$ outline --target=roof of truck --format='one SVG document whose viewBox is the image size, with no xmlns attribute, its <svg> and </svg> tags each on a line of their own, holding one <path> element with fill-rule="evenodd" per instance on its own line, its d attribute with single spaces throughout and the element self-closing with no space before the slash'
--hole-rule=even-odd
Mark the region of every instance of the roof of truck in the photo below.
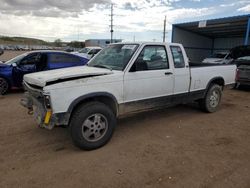
<svg viewBox="0 0 250 188">
<path fill-rule="evenodd" d="M 113 43 L 108 45 L 121 44 L 136 45 L 160 45 L 165 44 L 169 45 L 172 44 L 170 45 L 176 44 L 177 45 L 178 44 L 179 46 L 179 43 L 175 43 L 163 42 L 123 42 L 119 43 Z"/>
<path fill-rule="evenodd" d="M 97 46 L 87 46 L 84 48 L 93 49 L 103 49 L 101 47 Z"/>
</svg>

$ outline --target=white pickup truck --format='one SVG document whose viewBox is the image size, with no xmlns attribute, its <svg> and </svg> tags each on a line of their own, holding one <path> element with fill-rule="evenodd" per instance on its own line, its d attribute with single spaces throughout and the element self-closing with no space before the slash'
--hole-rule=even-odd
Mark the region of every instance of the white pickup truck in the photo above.
<svg viewBox="0 0 250 188">
<path fill-rule="evenodd" d="M 193 101 L 197 101 L 203 110 L 209 112 L 215 112 L 218 108 L 221 99 L 224 86 L 235 83 L 236 65 L 223 65 L 189 64 L 188 58 L 182 45 L 173 43 L 169 44 L 165 43 L 119 43 L 110 45 L 104 49 L 85 66 L 48 71 L 30 74 L 24 76 L 24 86 L 27 91 L 21 101 L 21 104 L 32 111 L 40 126 L 49 129 L 60 125 L 69 126 L 73 142 L 78 148 L 89 150 L 99 148 L 109 141 L 116 125 L 116 119 L 121 116 L 131 113 L 158 108 L 160 108 Z"/>
</svg>

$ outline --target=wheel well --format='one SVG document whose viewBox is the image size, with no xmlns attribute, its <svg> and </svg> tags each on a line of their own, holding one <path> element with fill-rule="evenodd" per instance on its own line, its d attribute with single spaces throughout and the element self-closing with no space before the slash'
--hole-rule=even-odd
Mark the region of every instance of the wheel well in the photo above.
<svg viewBox="0 0 250 188">
<path fill-rule="evenodd" d="M 114 113 L 116 115 L 118 114 L 118 110 L 117 103 L 114 99 L 108 96 L 96 96 L 92 97 L 89 97 L 79 101 L 75 106 L 74 104 L 72 111 L 71 109 L 71 114 L 80 106 L 86 103 L 94 101 L 103 103 L 109 107 L 111 108 L 111 109 Z"/>
<path fill-rule="evenodd" d="M 213 84 L 219 84 L 217 85 L 222 86 L 222 90 L 225 84 L 225 82 L 223 78 L 219 77 L 217 78 L 216 78 L 210 81 L 209 87 Z"/>
</svg>

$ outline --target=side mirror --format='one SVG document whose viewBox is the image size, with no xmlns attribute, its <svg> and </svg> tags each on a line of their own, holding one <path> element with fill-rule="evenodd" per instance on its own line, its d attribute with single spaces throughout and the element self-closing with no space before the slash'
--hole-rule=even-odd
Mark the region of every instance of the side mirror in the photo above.
<svg viewBox="0 0 250 188">
<path fill-rule="evenodd" d="M 17 67 L 17 64 L 16 63 L 12 63 L 12 67 Z"/>
</svg>

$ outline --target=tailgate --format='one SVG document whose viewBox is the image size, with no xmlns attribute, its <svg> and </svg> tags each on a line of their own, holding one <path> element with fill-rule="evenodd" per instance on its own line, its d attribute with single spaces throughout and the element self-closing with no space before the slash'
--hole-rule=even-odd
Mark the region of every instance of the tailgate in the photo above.
<svg viewBox="0 0 250 188">
<path fill-rule="evenodd" d="M 250 66 L 248 65 L 242 65 L 238 67 L 238 78 L 241 79 L 250 79 Z"/>
</svg>

